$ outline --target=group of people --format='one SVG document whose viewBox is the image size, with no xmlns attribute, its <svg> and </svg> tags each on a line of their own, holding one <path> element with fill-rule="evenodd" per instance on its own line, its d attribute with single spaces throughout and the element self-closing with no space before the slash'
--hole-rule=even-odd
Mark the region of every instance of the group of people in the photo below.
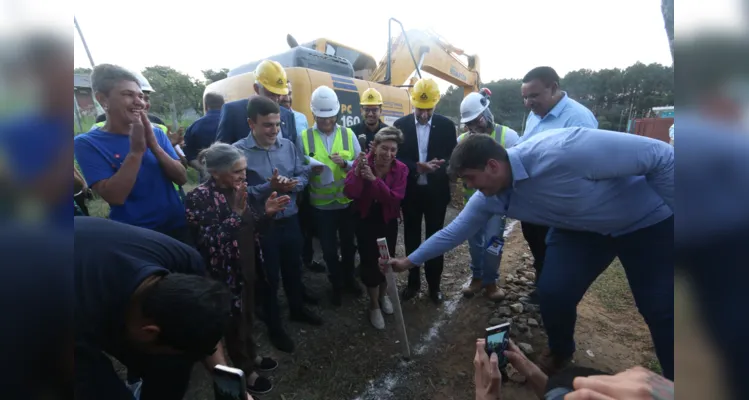
<svg viewBox="0 0 749 400">
<path fill-rule="evenodd" d="M 322 319 L 310 306 L 321 301 L 303 285 L 302 267 L 329 274 L 331 305 L 341 306 L 345 294 L 361 296 L 363 283 L 369 295 L 369 320 L 376 329 L 385 329 L 385 315 L 394 312 L 384 275 L 389 267 L 396 271 L 409 270 L 408 282 L 399 295 L 404 302 L 417 296 L 421 289 L 420 267 L 424 266 L 429 298 L 438 304 L 445 298 L 440 288 L 444 253 L 468 239 L 473 279 L 463 295 L 486 294 L 491 300 L 500 300 L 498 284 L 505 216 L 520 220 L 535 260 L 538 289 L 532 300 L 540 303 L 550 347 L 538 364 L 548 372 L 563 368 L 574 353 L 575 308 L 587 288 L 616 255 L 621 258 L 639 307 L 649 326 L 667 378 L 673 376 L 673 265 L 668 248 L 673 220 L 673 149 L 667 144 L 631 135 L 598 130 L 595 116 L 560 89 L 558 75 L 549 67 L 534 68 L 523 80 L 523 96 L 530 113 L 523 136 L 498 123 L 490 110 L 491 92 L 469 94 L 460 106 L 461 121 L 470 131 L 458 137 L 454 122 L 433 112 L 441 94 L 433 79 L 420 79 L 410 91 L 414 112 L 397 120 L 391 128 L 380 121 L 384 101 L 375 88 L 361 94 L 362 123 L 348 128 L 338 124 L 341 106 L 334 89 L 321 85 L 311 95 L 312 125 L 292 107 L 291 85 L 281 64 L 266 59 L 255 69 L 255 96 L 227 103 L 219 94 L 205 94 L 205 115 L 186 130 L 184 161 L 163 130 L 149 120 L 142 78 L 117 65 L 97 65 L 92 74 L 92 87 L 107 116 L 103 124 L 75 138 L 75 157 L 81 171 L 79 178 L 110 205 L 109 220 L 86 217 L 76 218 L 77 324 L 81 333 L 76 344 L 76 380 L 90 398 L 124 398 L 135 390 L 143 398 L 176 399 L 185 394 L 192 364 L 201 359 L 209 370 L 219 363 L 225 365 L 224 344 L 232 364 L 245 371 L 249 393 L 263 394 L 272 390 L 271 380 L 257 373 L 276 369 L 276 361 L 256 354 L 251 331 L 255 315 L 265 322 L 273 346 L 288 353 L 295 347 L 282 322 L 277 290 L 283 285 L 292 321 L 321 326 Z M 456 220 L 443 229 L 452 175 L 462 178 L 467 205 Z M 119 381 L 104 352 L 116 358 L 128 368 L 128 387 Z M 188 193 L 180 193 L 187 180 L 186 165 L 200 170 L 200 185 Z M 402 218 L 407 258 L 395 258 L 398 220 Z M 376 240 L 386 237 L 392 262 L 383 265 Z M 313 262 L 312 237 L 318 237 L 325 265 Z M 428 240 L 422 245 L 422 221 Z M 356 278 L 355 253 L 361 259 Z"/>
</svg>

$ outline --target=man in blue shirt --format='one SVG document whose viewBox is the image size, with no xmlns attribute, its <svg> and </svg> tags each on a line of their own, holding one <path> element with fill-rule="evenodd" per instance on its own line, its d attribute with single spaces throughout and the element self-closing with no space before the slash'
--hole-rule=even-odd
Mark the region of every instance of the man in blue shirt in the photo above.
<svg viewBox="0 0 749 400">
<path fill-rule="evenodd" d="M 107 64 L 99 64 L 92 73 L 92 86 L 99 102 L 107 112 L 107 119 L 104 126 L 77 136 L 74 141 L 75 156 L 84 177 L 92 189 L 100 195 L 110 206 L 110 219 L 121 222 L 161 232 L 185 242 L 191 243 L 187 227 L 184 206 L 173 184 L 182 185 L 186 184 L 186 172 L 165 133 L 151 124 L 146 116 L 143 95 L 136 78 L 128 71 L 118 66 Z"/>
<path fill-rule="evenodd" d="M 560 78 L 554 69 L 550 67 L 542 66 L 533 69 L 526 74 L 522 81 L 521 92 L 524 100 L 524 104 L 529 113 L 525 126 L 524 133 L 519 142 L 524 141 L 541 132 L 551 129 L 574 127 L 598 128 L 598 121 L 590 110 L 578 102 L 570 98 L 565 92 L 560 89 Z M 546 250 L 546 239 L 549 228 L 545 226 L 533 224 L 527 221 L 522 221 L 521 226 L 523 235 L 528 244 L 534 259 L 534 268 L 536 272 L 536 283 L 538 283 L 542 272 Z M 533 303 L 538 303 L 538 296 L 535 290 L 529 297 Z"/>
<path fill-rule="evenodd" d="M 289 342 L 281 324 L 276 296 L 281 277 L 289 305 L 291 320 L 319 325 L 323 322 L 319 317 L 303 305 L 304 297 L 301 270 L 302 235 L 297 214 L 296 195 L 304 190 L 308 180 L 308 172 L 302 152 L 290 140 L 278 137 L 280 120 L 278 104 L 264 97 L 255 97 L 249 100 L 247 116 L 252 128 L 251 134 L 233 145 L 244 152 L 247 163 L 248 200 L 259 209 L 263 209 L 265 202 L 272 193 L 287 194 L 291 197 L 291 201 L 285 210 L 276 214 L 273 222 L 260 238 L 266 275 L 272 293 L 262 301 L 269 302 L 274 315 L 266 316 L 274 345 L 282 341 Z"/>
<path fill-rule="evenodd" d="M 664 142 L 630 134 L 584 128 L 566 128 L 545 131 L 507 150 L 486 135 L 473 135 L 463 140 L 456 148 L 450 160 L 451 171 L 461 177 L 467 186 L 478 190 L 457 218 L 407 257 L 391 261 L 393 270 L 401 271 L 443 254 L 469 238 L 493 215 L 501 215 L 550 227 L 544 273 L 538 284 L 542 316 L 548 335 L 549 350 L 539 358 L 539 365 L 550 373 L 564 367 L 570 360 L 575 350 L 574 335 L 577 305 L 593 281 L 618 256 L 623 264 L 638 308 L 650 329 L 657 355 L 666 377 L 673 380 L 674 313 L 673 308 L 674 148 Z"/>
<path fill-rule="evenodd" d="M 194 122 L 187 128 L 184 138 L 185 144 L 185 156 L 188 161 L 189 165 L 199 172 L 199 179 L 201 183 L 208 178 L 200 163 L 197 159 L 198 154 L 204 149 L 208 148 L 211 144 L 215 142 L 220 118 L 221 109 L 224 104 L 224 99 L 220 94 L 212 93 L 207 93 L 204 98 L 205 115 Z"/>
</svg>

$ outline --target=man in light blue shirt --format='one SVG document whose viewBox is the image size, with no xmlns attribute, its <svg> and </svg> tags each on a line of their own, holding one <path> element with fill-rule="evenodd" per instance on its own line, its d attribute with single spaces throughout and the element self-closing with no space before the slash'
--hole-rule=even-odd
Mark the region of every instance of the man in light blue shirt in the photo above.
<svg viewBox="0 0 749 400">
<path fill-rule="evenodd" d="M 524 104 L 529 113 L 525 126 L 524 134 L 519 142 L 526 140 L 541 132 L 552 129 L 576 127 L 598 128 L 598 121 L 589 109 L 569 97 L 566 92 L 560 89 L 560 79 L 554 68 L 543 66 L 532 69 L 524 76 L 521 91 L 524 100 Z M 521 226 L 523 235 L 528 244 L 534 259 L 534 268 L 536 272 L 536 284 L 538 284 L 543 268 L 546 250 L 546 238 L 549 230 L 548 226 L 537 225 L 523 220 Z M 528 296 L 531 302 L 538 304 L 538 296 L 536 290 Z"/>
<path fill-rule="evenodd" d="M 523 79 L 521 91 L 525 107 L 530 111 L 526 121 L 524 132 L 520 140 L 520 143 L 541 132 L 551 129 L 570 127 L 579 127 L 598 128 L 598 121 L 591 111 L 583 105 L 569 97 L 567 92 L 560 90 L 560 79 L 555 70 L 550 67 L 537 67 L 527 73 Z"/>
<path fill-rule="evenodd" d="M 422 263 L 455 247 L 470 237 L 495 214 L 550 227 L 544 273 L 538 285 L 542 317 L 548 334 L 550 351 L 539 359 L 539 365 L 550 373 L 566 366 L 575 351 L 574 332 L 577 305 L 593 281 L 618 255 L 624 267 L 639 310 L 649 326 L 659 360 L 667 378 L 673 379 L 673 265 L 674 148 L 661 141 L 624 133 L 584 128 L 564 128 L 543 132 L 507 150 L 485 135 L 473 135 L 463 140 L 456 148 L 450 160 L 450 167 L 468 186 L 479 190 L 455 220 L 428 240 L 408 257 L 391 261 L 393 270 L 400 271 Z"/>
<path fill-rule="evenodd" d="M 273 223 L 269 225 L 260 237 L 264 264 L 264 271 L 271 290 L 262 300 L 268 302 L 273 314 L 269 319 L 269 328 L 273 336 L 285 335 L 283 327 L 279 325 L 277 291 L 282 279 L 290 310 L 289 315 L 291 320 L 319 326 L 322 322 L 319 316 L 304 306 L 305 297 L 300 264 L 302 245 L 302 236 L 297 214 L 296 195 L 303 191 L 308 181 L 308 169 L 305 165 L 303 155 L 290 140 L 279 137 L 281 122 L 279 105 L 266 97 L 256 96 L 248 101 L 247 118 L 251 131 L 249 135 L 233 145 L 244 152 L 247 164 L 248 201 L 259 208 L 273 192 L 290 195 L 291 201 L 284 211 L 276 214 Z"/>
</svg>

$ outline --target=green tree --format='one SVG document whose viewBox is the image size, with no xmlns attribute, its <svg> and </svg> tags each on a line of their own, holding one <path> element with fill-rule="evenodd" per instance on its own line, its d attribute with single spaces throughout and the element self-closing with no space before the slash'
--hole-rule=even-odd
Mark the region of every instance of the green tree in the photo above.
<svg viewBox="0 0 749 400">
<path fill-rule="evenodd" d="M 151 103 L 151 108 L 152 112 L 164 116 L 170 116 L 179 119 L 183 116 L 185 110 L 192 109 L 201 114 L 203 109 L 202 102 L 202 96 L 205 86 L 203 82 L 193 78 L 170 67 L 157 65 L 145 68 L 142 73 L 156 91 L 150 95 Z"/>
<path fill-rule="evenodd" d="M 203 70 L 201 71 L 204 76 L 206 80 L 206 84 L 208 84 L 224 79 L 228 76 L 229 68 L 223 68 L 215 72 L 213 69 Z"/>
<path fill-rule="evenodd" d="M 91 68 L 81 67 L 76 67 L 74 70 L 74 74 L 83 74 L 90 75 L 92 71 L 92 69 Z"/>
<path fill-rule="evenodd" d="M 625 69 L 614 68 L 595 71 L 588 69 L 582 69 L 570 72 L 563 77 L 560 83 L 561 87 L 572 98 L 589 108 L 596 115 L 601 129 L 625 131 L 628 119 L 646 116 L 651 107 L 674 104 L 673 67 L 656 64 L 648 64 L 637 63 Z M 490 107 L 497 121 L 521 132 L 527 115 L 520 92 L 521 81 L 516 79 L 506 79 L 487 83 L 482 86 L 490 89 L 492 94 Z M 437 105 L 437 112 L 456 119 L 459 113 L 459 106 L 463 96 L 462 89 L 450 87 Z"/>
</svg>

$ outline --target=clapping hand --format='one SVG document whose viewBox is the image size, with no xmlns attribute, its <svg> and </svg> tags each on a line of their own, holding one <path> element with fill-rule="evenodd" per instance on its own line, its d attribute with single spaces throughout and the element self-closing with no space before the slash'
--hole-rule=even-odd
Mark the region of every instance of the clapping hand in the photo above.
<svg viewBox="0 0 749 400">
<path fill-rule="evenodd" d="M 332 161 L 340 167 L 343 168 L 347 167 L 346 166 L 346 162 L 338 153 L 334 153 L 329 156 Z"/>
<path fill-rule="evenodd" d="M 288 195 L 278 196 L 277 192 L 273 192 L 268 199 L 265 204 L 265 211 L 267 215 L 272 216 L 279 212 L 283 211 L 290 202 L 290 198 Z"/>
<path fill-rule="evenodd" d="M 366 163 L 361 164 L 360 172 L 360 176 L 364 179 L 370 181 L 375 181 L 376 177 L 373 173 L 370 166 Z"/>
<path fill-rule="evenodd" d="M 247 207 L 247 199 L 248 195 L 247 190 L 247 185 L 246 181 L 243 181 L 235 187 L 235 190 L 231 206 L 232 210 L 237 214 L 242 215 Z"/>
</svg>

